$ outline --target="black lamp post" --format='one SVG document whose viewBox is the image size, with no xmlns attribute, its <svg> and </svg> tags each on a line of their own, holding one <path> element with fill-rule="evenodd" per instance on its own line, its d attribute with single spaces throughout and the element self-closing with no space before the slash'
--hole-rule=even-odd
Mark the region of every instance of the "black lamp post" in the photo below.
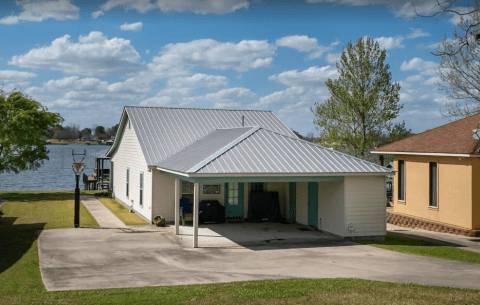
<svg viewBox="0 0 480 305">
<path fill-rule="evenodd" d="M 75 171 L 76 179 L 75 197 L 74 216 L 74 228 L 78 228 L 79 227 L 80 217 L 80 196 L 79 181 L 79 177 L 83 170 L 85 166 L 83 162 L 85 158 L 86 154 L 86 150 L 83 154 L 75 154 L 73 150 L 72 149 L 72 154 L 74 161 L 73 165 L 72 166 L 74 173 Z M 75 156 L 82 156 L 80 161 L 78 163 L 75 159 Z"/>
</svg>

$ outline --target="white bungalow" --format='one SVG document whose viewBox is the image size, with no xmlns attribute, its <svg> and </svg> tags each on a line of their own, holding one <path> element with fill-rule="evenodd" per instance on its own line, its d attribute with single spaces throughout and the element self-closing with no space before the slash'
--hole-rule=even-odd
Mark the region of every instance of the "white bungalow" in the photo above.
<svg viewBox="0 0 480 305">
<path fill-rule="evenodd" d="M 111 182 L 116 199 L 150 221 L 157 215 L 162 215 L 168 221 L 175 222 L 177 235 L 179 223 L 179 202 L 182 197 L 189 198 L 194 208 L 194 247 L 198 246 L 198 219 L 199 201 L 216 199 L 225 207 L 226 217 L 245 219 L 249 214 L 249 194 L 251 190 L 278 191 L 280 214 L 284 219 L 306 225 L 343 237 L 360 236 L 383 237 L 386 233 L 386 199 L 385 178 L 394 172 L 381 166 L 301 140 L 270 111 L 145 107 L 125 107 L 121 117 L 119 130 L 113 145 L 107 154 L 111 159 Z"/>
</svg>

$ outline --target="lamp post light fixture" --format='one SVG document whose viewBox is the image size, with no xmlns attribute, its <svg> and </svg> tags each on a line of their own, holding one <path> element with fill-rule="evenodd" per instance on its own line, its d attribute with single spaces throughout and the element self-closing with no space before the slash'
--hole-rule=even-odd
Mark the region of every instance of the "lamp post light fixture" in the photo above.
<svg viewBox="0 0 480 305">
<path fill-rule="evenodd" d="M 86 149 L 83 154 L 75 154 L 74 150 L 72 150 L 73 162 L 72 168 L 76 176 L 75 200 L 74 213 L 74 228 L 78 228 L 79 227 L 80 217 L 80 199 L 79 178 L 80 174 L 81 174 L 85 167 L 84 160 L 86 156 Z M 80 160 L 77 161 L 76 158 Z"/>
</svg>

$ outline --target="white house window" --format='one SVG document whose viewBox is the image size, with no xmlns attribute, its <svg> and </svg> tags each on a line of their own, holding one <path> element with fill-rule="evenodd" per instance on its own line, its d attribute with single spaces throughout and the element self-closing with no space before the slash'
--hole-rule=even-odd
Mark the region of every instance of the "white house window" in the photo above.
<svg viewBox="0 0 480 305">
<path fill-rule="evenodd" d="M 128 167 L 126 170 L 126 198 L 129 198 L 129 182 L 130 170 Z"/>
<path fill-rule="evenodd" d="M 233 182 L 235 183 L 229 183 L 228 186 L 228 204 L 231 205 L 238 205 L 238 198 L 239 186 L 238 182 Z"/>
<path fill-rule="evenodd" d="M 143 207 L 143 200 L 144 184 L 144 172 L 140 172 L 140 195 L 139 202 L 141 207 Z"/>
</svg>

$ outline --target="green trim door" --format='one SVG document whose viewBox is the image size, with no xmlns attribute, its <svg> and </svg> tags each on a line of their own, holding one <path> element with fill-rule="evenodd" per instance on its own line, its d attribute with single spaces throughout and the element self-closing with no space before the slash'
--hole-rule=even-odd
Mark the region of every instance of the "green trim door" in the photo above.
<svg viewBox="0 0 480 305">
<path fill-rule="evenodd" d="M 244 219 L 244 183 L 232 182 L 234 183 L 225 183 L 225 199 L 224 203 L 225 207 L 225 217 L 228 219 Z"/>
<path fill-rule="evenodd" d="M 291 221 L 296 221 L 296 182 L 290 182 L 289 185 L 289 217 Z"/>
<path fill-rule="evenodd" d="M 308 225 L 316 227 L 318 226 L 318 182 L 309 182 L 308 185 Z"/>
</svg>

